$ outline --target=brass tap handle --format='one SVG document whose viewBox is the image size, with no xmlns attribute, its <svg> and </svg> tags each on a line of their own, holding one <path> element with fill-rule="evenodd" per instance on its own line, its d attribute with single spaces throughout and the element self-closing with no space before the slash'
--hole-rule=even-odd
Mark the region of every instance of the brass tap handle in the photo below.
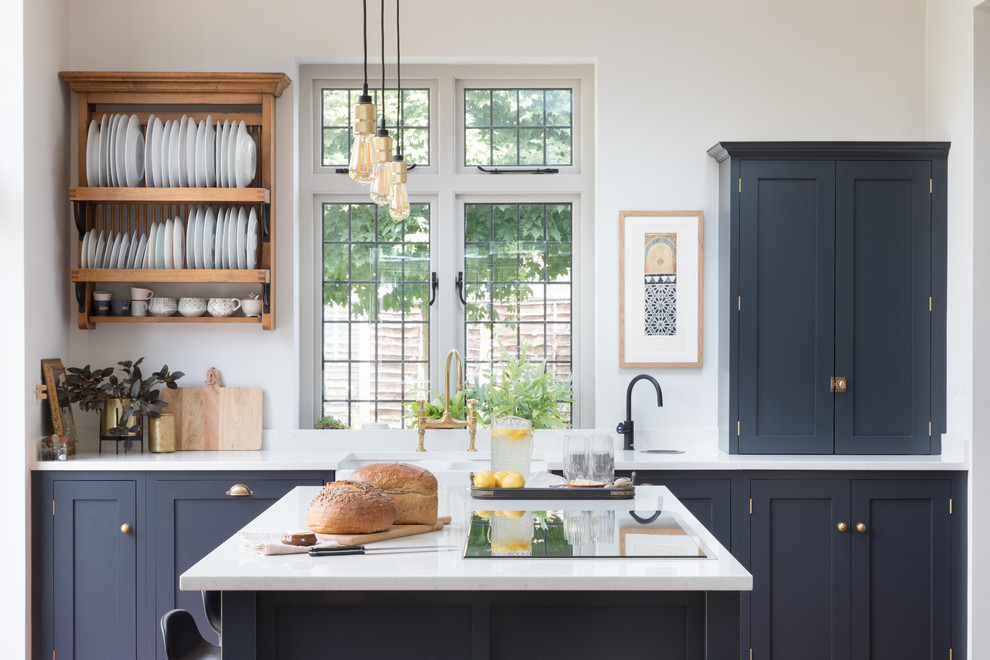
<svg viewBox="0 0 990 660">
<path fill-rule="evenodd" d="M 848 529 L 848 525 L 844 522 L 839 522 L 836 526 L 837 530 L 840 532 L 846 532 Z"/>
<path fill-rule="evenodd" d="M 120 530 L 123 534 L 130 534 L 132 531 L 132 527 L 129 523 L 125 523 L 121 525 Z"/>
<path fill-rule="evenodd" d="M 422 452 L 426 451 L 424 444 L 426 424 L 425 400 L 418 400 L 419 409 L 417 417 L 418 441 L 419 441 L 417 451 Z"/>
<path fill-rule="evenodd" d="M 468 399 L 467 403 L 469 410 L 467 421 L 469 432 L 470 441 L 468 451 L 473 452 L 477 451 L 475 445 L 475 440 L 477 424 L 477 415 L 475 407 L 478 402 L 476 399 Z"/>
<path fill-rule="evenodd" d="M 861 533 L 865 533 L 867 530 L 867 525 L 861 522 L 856 524 L 856 528 L 857 532 Z"/>
<path fill-rule="evenodd" d="M 246 485 L 242 484 L 234 484 L 225 494 L 232 497 L 241 497 L 252 496 L 254 493 Z"/>
</svg>

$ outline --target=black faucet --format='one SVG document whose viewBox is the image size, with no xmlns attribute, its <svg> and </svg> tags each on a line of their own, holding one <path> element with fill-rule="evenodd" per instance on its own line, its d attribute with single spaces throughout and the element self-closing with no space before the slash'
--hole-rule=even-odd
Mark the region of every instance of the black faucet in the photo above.
<svg viewBox="0 0 990 660">
<path fill-rule="evenodd" d="M 638 381 L 645 379 L 652 383 L 656 390 L 657 394 L 658 408 L 663 406 L 661 387 L 655 378 L 646 374 L 641 374 L 634 377 L 630 382 L 627 388 L 626 403 L 626 420 L 620 423 L 616 428 L 617 433 L 624 435 L 624 450 L 634 450 L 634 425 L 631 415 L 631 395 L 633 387 Z"/>
</svg>

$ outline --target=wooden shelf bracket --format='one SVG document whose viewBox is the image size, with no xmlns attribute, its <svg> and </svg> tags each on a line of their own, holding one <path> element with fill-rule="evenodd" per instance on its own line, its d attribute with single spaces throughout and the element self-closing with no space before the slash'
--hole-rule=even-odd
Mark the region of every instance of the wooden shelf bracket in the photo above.
<svg viewBox="0 0 990 660">
<path fill-rule="evenodd" d="M 77 282 L 75 285 L 75 294 L 78 305 L 78 313 L 82 314 L 86 313 L 86 292 L 87 284 L 84 282 Z"/>
<path fill-rule="evenodd" d="M 263 242 L 267 243 L 270 242 L 270 202 L 260 204 L 261 223 L 262 229 L 262 236 Z"/>
<path fill-rule="evenodd" d="M 86 230 L 86 222 L 87 208 L 85 202 L 82 202 L 73 200 L 72 203 L 75 223 L 79 236 L 79 241 L 83 240 L 83 236 Z"/>
<path fill-rule="evenodd" d="M 262 286 L 263 314 L 270 314 L 271 311 L 270 306 L 270 291 L 271 287 L 270 283 L 264 283 Z"/>
</svg>

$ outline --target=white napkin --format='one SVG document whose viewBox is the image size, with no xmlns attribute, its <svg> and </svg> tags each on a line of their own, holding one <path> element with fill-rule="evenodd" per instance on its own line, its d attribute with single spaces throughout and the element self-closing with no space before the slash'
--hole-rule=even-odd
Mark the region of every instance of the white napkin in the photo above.
<svg viewBox="0 0 990 660">
<path fill-rule="evenodd" d="M 334 541 L 319 542 L 313 546 L 298 546 L 281 543 L 281 533 L 250 532 L 240 531 L 238 532 L 243 544 L 242 549 L 262 555 L 302 554 L 307 553 L 310 547 L 329 547 L 341 545 Z"/>
<path fill-rule="evenodd" d="M 535 472 L 531 474 L 529 481 L 526 482 L 526 486 L 534 488 L 539 487 L 543 488 L 548 487 L 566 484 L 568 482 L 561 476 L 552 474 L 552 473 L 544 471 L 545 472 Z"/>
</svg>

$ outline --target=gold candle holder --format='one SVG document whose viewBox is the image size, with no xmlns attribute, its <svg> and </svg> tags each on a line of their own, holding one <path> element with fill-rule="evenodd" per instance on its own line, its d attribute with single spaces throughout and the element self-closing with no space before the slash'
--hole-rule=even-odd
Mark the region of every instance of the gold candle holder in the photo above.
<svg viewBox="0 0 990 660">
<path fill-rule="evenodd" d="M 148 420 L 149 432 L 149 451 L 156 453 L 169 453 L 175 451 L 175 413 L 162 413 L 160 417 L 156 418 L 152 418 Z"/>
</svg>

